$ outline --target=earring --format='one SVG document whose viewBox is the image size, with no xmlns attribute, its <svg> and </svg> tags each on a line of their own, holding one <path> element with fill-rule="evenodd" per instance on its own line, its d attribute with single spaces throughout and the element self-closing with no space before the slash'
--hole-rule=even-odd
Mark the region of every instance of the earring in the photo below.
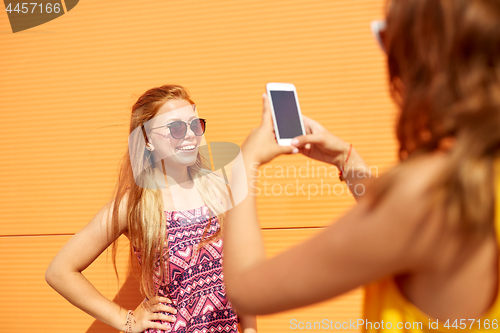
<svg viewBox="0 0 500 333">
<path fill-rule="evenodd" d="M 150 143 L 148 142 L 146 145 L 146 149 L 150 151 L 154 151 L 154 146 Z"/>
</svg>

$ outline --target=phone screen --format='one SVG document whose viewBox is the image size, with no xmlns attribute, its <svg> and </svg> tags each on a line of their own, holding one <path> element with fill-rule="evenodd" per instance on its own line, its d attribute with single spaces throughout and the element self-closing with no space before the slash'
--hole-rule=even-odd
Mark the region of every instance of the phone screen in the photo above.
<svg viewBox="0 0 500 333">
<path fill-rule="evenodd" d="M 279 138 L 284 139 L 290 139 L 303 134 L 302 131 L 295 95 L 293 91 L 270 91 L 271 97 L 279 134 Z"/>
</svg>

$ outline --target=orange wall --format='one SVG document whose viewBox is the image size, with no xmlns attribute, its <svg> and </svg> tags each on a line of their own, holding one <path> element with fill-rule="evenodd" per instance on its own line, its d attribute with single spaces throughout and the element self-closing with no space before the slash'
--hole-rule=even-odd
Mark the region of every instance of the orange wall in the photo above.
<svg viewBox="0 0 500 333">
<path fill-rule="evenodd" d="M 396 161 L 396 144 L 393 132 L 395 109 L 388 95 L 384 57 L 370 33 L 369 21 L 382 17 L 384 0 L 294 1 L 107 1 L 87 0 L 81 2 L 70 12 L 50 22 L 23 32 L 12 33 L 2 4 L 0 15 L 0 98 L 3 118 L 0 124 L 0 251 L 0 332 L 30 332 L 35 326 L 38 332 L 112 332 L 104 326 L 71 305 L 44 282 L 44 272 L 51 259 L 68 239 L 88 222 L 110 197 L 120 159 L 127 148 L 127 127 L 130 108 L 136 98 L 148 88 L 168 83 L 177 83 L 187 87 L 198 105 L 199 114 L 208 119 L 207 140 L 240 143 L 260 121 L 261 97 L 267 82 L 292 82 L 296 85 L 303 114 L 319 121 L 332 132 L 353 144 L 370 165 L 382 172 Z M 272 162 L 268 169 L 269 178 L 261 176 L 261 190 L 264 180 L 276 192 L 290 183 L 293 195 L 258 195 L 260 217 L 269 254 L 273 255 L 321 230 L 354 204 L 353 196 L 314 193 L 315 186 L 339 184 L 335 169 L 328 169 L 327 177 L 317 177 L 319 162 L 308 161 L 302 156 L 283 156 Z M 361 316 L 361 290 L 356 290 L 337 299 L 313 306 L 275 315 L 259 317 L 260 332 L 288 332 L 290 318 L 302 321 L 355 319 Z M 106 251 L 84 273 L 108 298 L 115 299 L 118 288 Z M 120 269 L 121 303 L 131 307 L 139 301 L 133 279 L 127 279 L 127 245 L 124 241 Z M 305 171 L 296 177 L 279 177 L 275 172 L 288 166 Z M 296 188 L 297 183 L 305 187 L 305 195 Z"/>
</svg>

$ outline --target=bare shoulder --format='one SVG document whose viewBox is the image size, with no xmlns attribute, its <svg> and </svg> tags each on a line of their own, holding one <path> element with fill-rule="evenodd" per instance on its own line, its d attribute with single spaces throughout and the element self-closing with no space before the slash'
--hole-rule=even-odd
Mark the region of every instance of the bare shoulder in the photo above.
<svg viewBox="0 0 500 333">
<path fill-rule="evenodd" d="M 118 220 L 119 232 L 125 234 L 129 239 L 128 230 L 128 208 L 129 202 L 131 199 L 131 192 L 127 191 L 123 196 L 121 200 L 119 205 Z M 114 203 L 114 198 L 113 201 L 113 205 Z"/>
<path fill-rule="evenodd" d="M 431 188 L 437 181 L 447 163 L 447 158 L 445 154 L 441 153 L 433 153 L 420 156 L 399 166 L 397 172 L 392 175 L 391 183 L 386 192 L 384 197 L 387 204 L 400 206 L 406 204 L 413 206 L 418 203 L 427 201 L 429 192 Z M 368 198 L 370 198 L 370 192 L 368 189 Z M 382 182 L 388 180 L 380 179 Z"/>
<path fill-rule="evenodd" d="M 91 223 L 95 220 L 99 221 L 103 225 L 101 226 L 109 230 L 113 230 L 113 233 L 117 233 L 116 237 L 124 233 L 128 238 L 128 230 L 127 211 L 128 203 L 130 199 L 130 191 L 127 191 L 120 200 L 118 208 L 117 221 L 117 225 L 114 225 L 113 220 L 113 216 L 114 214 L 116 197 L 108 201 L 100 210 L 96 215 L 97 219 L 95 217 Z"/>
<path fill-rule="evenodd" d="M 433 153 L 420 156 L 409 162 L 401 175 L 406 181 L 410 182 L 416 190 L 424 190 L 436 182 L 444 167 L 447 165 L 448 157 L 446 153 L 438 152 Z"/>
<path fill-rule="evenodd" d="M 447 156 L 442 153 L 434 153 L 419 157 L 407 162 L 393 178 L 391 185 L 383 195 L 382 199 L 378 201 L 376 205 L 371 206 L 369 200 L 360 199 L 359 212 L 372 226 L 371 231 L 376 235 L 391 242 L 407 255 L 404 260 L 415 265 L 420 265 L 426 260 L 439 243 L 444 224 L 443 211 L 436 203 L 433 196 L 432 187 L 436 182 L 447 162 Z M 370 188 L 366 196 L 370 198 Z M 387 234 L 393 236 L 388 238 Z"/>
<path fill-rule="evenodd" d="M 430 154 L 423 155 L 405 163 L 401 169 L 401 172 L 398 174 L 392 190 L 393 190 L 395 194 L 407 196 L 411 199 L 415 199 L 428 192 L 430 188 L 437 180 L 447 162 L 447 155 L 439 152 Z"/>
</svg>

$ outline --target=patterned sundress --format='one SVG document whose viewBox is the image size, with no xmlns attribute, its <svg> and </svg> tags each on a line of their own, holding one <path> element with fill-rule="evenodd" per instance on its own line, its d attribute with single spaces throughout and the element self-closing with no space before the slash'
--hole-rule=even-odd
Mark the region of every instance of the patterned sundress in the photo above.
<svg viewBox="0 0 500 333">
<path fill-rule="evenodd" d="M 237 332 L 239 319 L 226 296 L 223 280 L 222 259 L 222 239 L 206 244 L 201 250 L 197 247 L 208 224 L 211 223 L 204 239 L 216 233 L 220 228 L 218 218 L 212 214 L 208 207 L 205 205 L 196 209 L 181 211 L 166 211 L 167 234 L 168 244 L 168 268 L 169 278 L 168 283 L 155 278 L 155 286 L 158 291 L 158 295 L 170 298 L 177 312 L 175 322 L 170 324 L 170 329 L 163 330 L 155 329 L 149 329 L 143 332 L 150 333 L 162 333 L 166 332 L 187 333 L 209 333 L 222 332 L 226 333 Z M 134 247 L 139 263 L 141 263 L 140 252 Z"/>
</svg>

